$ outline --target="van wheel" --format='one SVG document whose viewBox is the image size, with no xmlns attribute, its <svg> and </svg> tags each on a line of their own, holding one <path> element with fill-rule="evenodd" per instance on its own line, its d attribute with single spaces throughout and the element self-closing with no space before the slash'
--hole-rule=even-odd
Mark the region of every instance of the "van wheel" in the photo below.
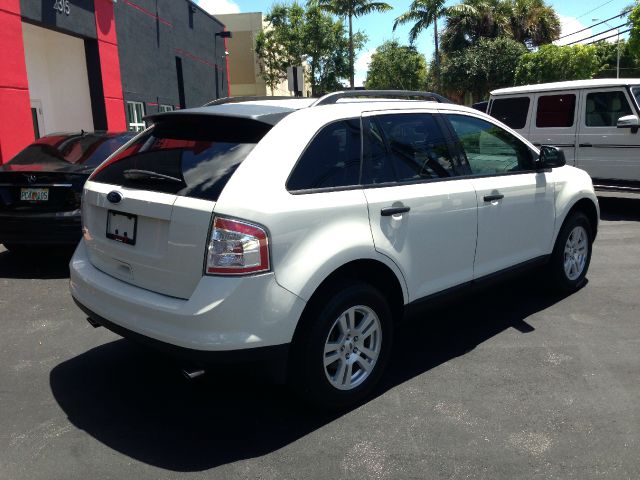
<svg viewBox="0 0 640 480">
<path fill-rule="evenodd" d="M 592 251 L 592 230 L 588 217 L 579 211 L 566 219 L 559 233 L 550 261 L 549 268 L 555 286 L 564 292 L 570 293 L 580 288 L 585 283 L 585 279 L 590 263 Z"/>
<path fill-rule="evenodd" d="M 391 312 L 387 302 L 378 290 L 365 283 L 342 283 L 315 301 L 303 318 L 301 328 L 294 340 L 290 362 L 290 382 L 297 392 L 313 403 L 325 408 L 343 408 L 351 406 L 362 400 L 370 393 L 381 377 L 389 357 L 392 341 L 392 329 Z"/>
</svg>

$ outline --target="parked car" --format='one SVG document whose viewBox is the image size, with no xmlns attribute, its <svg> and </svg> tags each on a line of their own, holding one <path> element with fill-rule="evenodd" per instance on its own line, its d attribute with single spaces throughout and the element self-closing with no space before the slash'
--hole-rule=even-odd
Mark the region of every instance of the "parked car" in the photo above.
<svg viewBox="0 0 640 480">
<path fill-rule="evenodd" d="M 104 326 L 126 337 L 132 337 L 196 362 L 185 371 L 193 377 L 213 361 L 275 361 L 295 388 L 310 400 L 331 407 L 350 405 L 364 398 L 380 379 L 391 352 L 394 325 L 413 307 L 444 293 L 460 292 L 491 278 L 527 267 L 544 266 L 549 283 L 570 292 L 584 284 L 600 212 L 589 175 L 566 165 L 561 150 L 551 147 L 538 149 L 495 119 L 473 109 L 445 103 L 377 99 L 350 101 L 360 92 L 340 92 L 317 99 L 268 100 L 223 104 L 151 116 L 153 126 L 98 168 L 84 186 L 83 201 L 84 236 L 70 262 L 70 288 L 72 296 L 94 326 Z"/>
<path fill-rule="evenodd" d="M 592 176 L 596 189 L 631 192 L 640 192 L 640 135 L 638 131 L 640 124 L 640 78 L 634 79 L 597 79 L 540 84 L 500 89 L 492 92 L 488 112 L 537 145 L 546 144 L 562 147 L 569 164 L 585 170 Z"/>
<path fill-rule="evenodd" d="M 97 166 L 127 141 L 134 137 L 133 133 L 80 132 L 55 134 L 43 137 L 28 146 L 5 164 L 0 165 L 0 242 L 9 250 L 24 250 L 33 246 L 76 244 L 82 236 L 80 216 L 80 199 L 85 181 Z"/>
<path fill-rule="evenodd" d="M 486 113 L 489 102 L 489 101 L 486 100 L 484 101 L 477 102 L 472 105 L 472 109 L 473 108 L 480 111 L 484 113 Z"/>
</svg>

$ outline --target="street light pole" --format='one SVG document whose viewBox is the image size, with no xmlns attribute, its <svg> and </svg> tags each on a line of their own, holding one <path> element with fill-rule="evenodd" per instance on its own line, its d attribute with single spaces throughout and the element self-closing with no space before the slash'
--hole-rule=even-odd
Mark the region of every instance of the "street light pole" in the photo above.
<svg viewBox="0 0 640 480">
<path fill-rule="evenodd" d="M 217 37 L 224 39 L 228 38 L 232 38 L 232 32 L 224 30 L 224 31 L 214 33 L 214 53 L 215 81 L 216 95 L 216 99 L 220 98 L 219 85 L 218 74 L 219 68 L 218 64 L 219 58 L 225 58 L 228 54 L 225 49 L 225 55 L 218 57 L 217 52 Z"/>
</svg>

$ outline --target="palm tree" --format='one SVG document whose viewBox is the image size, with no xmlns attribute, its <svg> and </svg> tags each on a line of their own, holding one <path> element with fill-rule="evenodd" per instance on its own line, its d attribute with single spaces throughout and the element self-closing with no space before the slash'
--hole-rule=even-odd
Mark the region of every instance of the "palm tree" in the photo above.
<svg viewBox="0 0 640 480">
<path fill-rule="evenodd" d="M 354 47 L 352 21 L 353 17 L 363 16 L 375 12 L 383 12 L 393 9 L 388 3 L 365 0 L 310 0 L 309 3 L 317 5 L 322 9 L 334 15 L 343 16 L 348 18 L 349 32 L 349 56 L 350 86 L 352 90 L 354 87 Z"/>
<path fill-rule="evenodd" d="M 462 3 L 446 12 L 446 25 L 441 37 L 441 49 L 446 52 L 459 51 L 475 43 L 481 38 L 495 38 L 503 36 L 511 37 L 511 22 L 513 10 L 509 0 L 463 0 Z"/>
<path fill-rule="evenodd" d="M 531 47 L 547 44 L 557 39 L 561 31 L 559 19 L 554 9 L 546 4 L 543 0 L 509 0 L 511 11 L 511 31 L 513 39 Z"/>
</svg>

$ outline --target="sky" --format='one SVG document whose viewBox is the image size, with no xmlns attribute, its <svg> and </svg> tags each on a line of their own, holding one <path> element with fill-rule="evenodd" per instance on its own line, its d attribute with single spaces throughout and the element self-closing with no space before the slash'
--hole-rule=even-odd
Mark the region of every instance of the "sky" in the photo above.
<svg viewBox="0 0 640 480">
<path fill-rule="evenodd" d="M 633 3 L 632 0 L 547 0 L 547 4 L 553 6 L 560 17 L 562 30 L 561 36 L 568 35 L 588 27 L 593 27 L 574 35 L 568 36 L 558 41 L 559 45 L 586 38 L 622 24 L 625 19 L 614 19 L 608 22 L 610 28 L 605 24 L 594 26 L 598 22 L 617 15 L 627 6 Z M 408 32 L 411 25 L 398 27 L 394 33 L 392 27 L 394 19 L 402 13 L 408 10 L 411 0 L 386 0 L 394 9 L 384 13 L 375 13 L 354 20 L 354 30 L 362 30 L 369 38 L 363 50 L 359 52 L 355 67 L 356 73 L 355 78 L 356 86 L 361 85 L 366 78 L 367 66 L 375 49 L 385 41 L 396 38 L 402 43 L 408 44 Z M 266 13 L 275 2 L 271 0 L 194 0 L 203 8 L 214 15 L 218 13 L 261 12 Z M 430 60 L 434 50 L 433 26 L 419 36 L 414 46 Z M 588 40 L 588 42 L 614 34 L 616 30 Z M 454 5 L 457 1 L 447 1 L 448 5 Z M 444 22 L 440 21 L 439 26 L 444 26 Z M 615 42 L 615 37 L 607 41 Z M 623 26 L 620 31 L 627 30 Z M 624 33 L 623 38 L 629 35 Z M 304 4 L 304 0 L 298 1 Z"/>
</svg>

